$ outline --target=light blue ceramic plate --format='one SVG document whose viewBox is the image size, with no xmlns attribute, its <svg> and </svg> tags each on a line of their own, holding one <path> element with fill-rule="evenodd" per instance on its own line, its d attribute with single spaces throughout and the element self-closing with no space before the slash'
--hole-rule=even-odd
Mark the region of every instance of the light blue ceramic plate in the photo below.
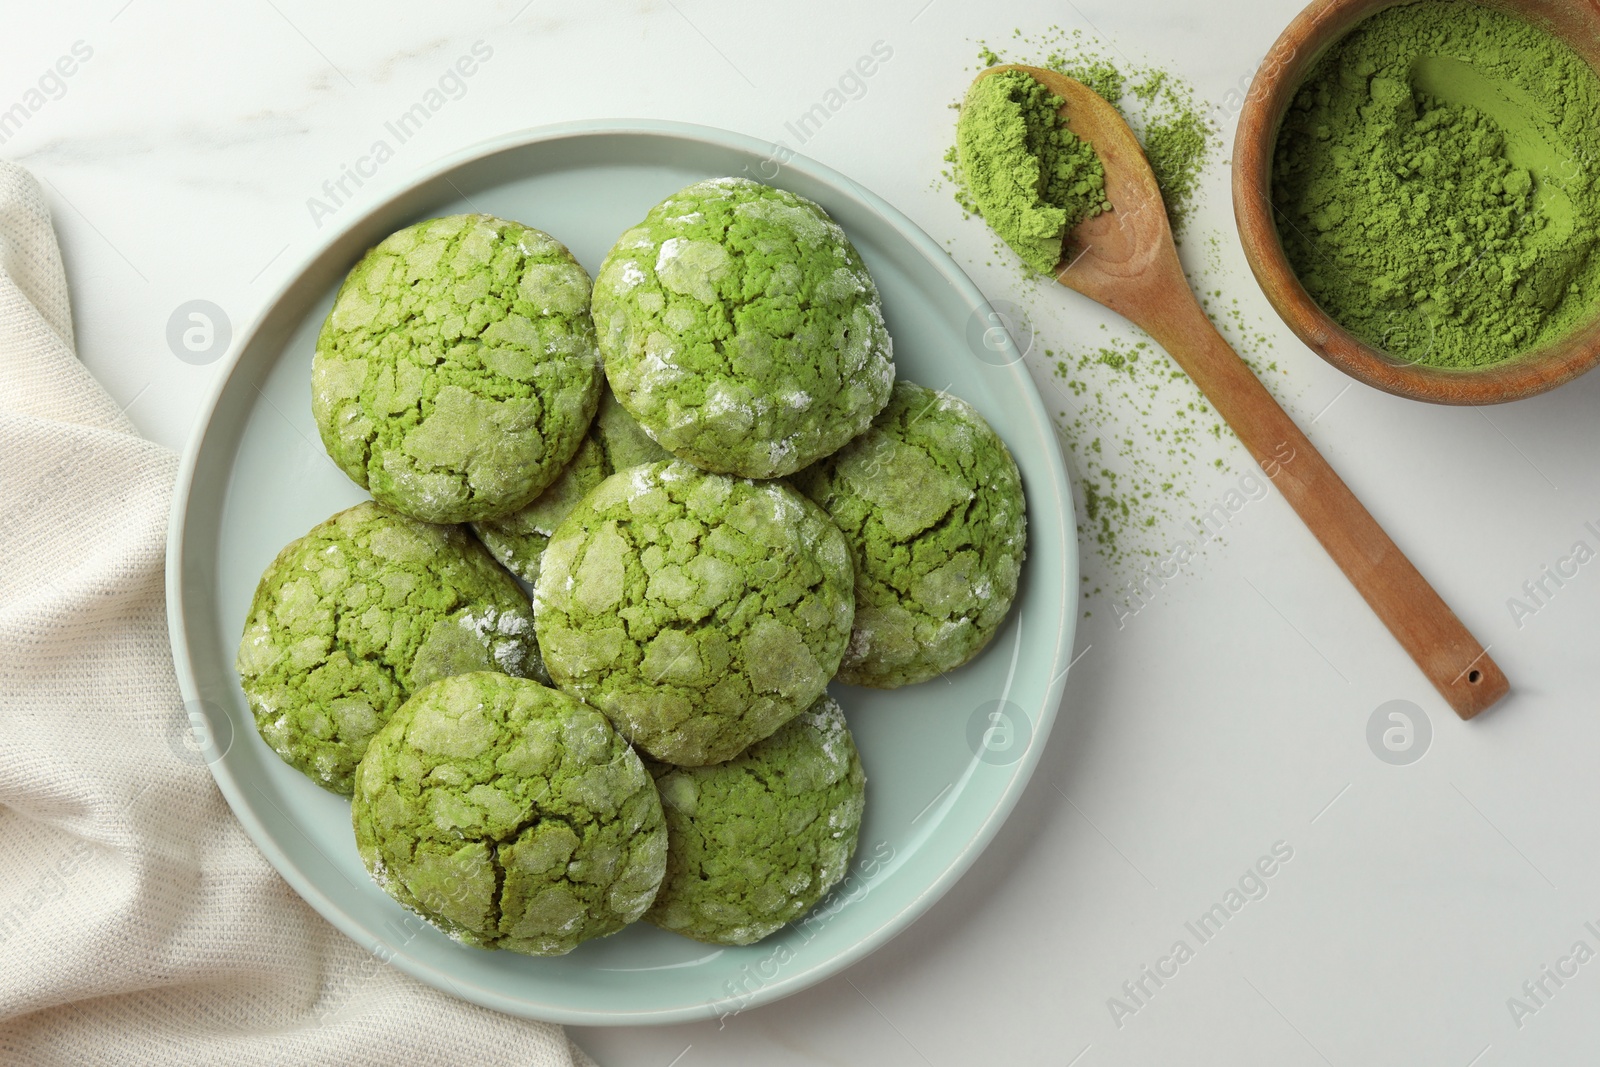
<svg viewBox="0 0 1600 1067">
<path fill-rule="evenodd" d="M 496 1010 L 557 1022 L 588 1025 L 662 1023 L 738 1012 L 798 991 L 860 959 L 911 923 L 974 862 L 1012 808 L 1038 759 L 1059 703 L 1073 634 L 1078 577 L 1071 495 L 1047 413 L 1009 340 L 993 326 L 979 291 L 936 243 L 890 205 L 838 173 L 805 159 L 774 160 L 770 146 L 733 133 L 672 123 L 631 121 L 553 127 L 506 136 L 439 163 L 403 192 L 333 234 L 244 334 L 185 457 L 174 504 L 168 560 L 168 598 L 174 654 L 185 698 L 211 734 L 207 755 L 218 784 L 251 838 L 300 895 L 351 938 L 425 982 Z M 489 212 L 545 229 L 564 241 L 593 274 L 616 237 L 663 197 L 694 180 L 725 174 L 745 174 L 816 200 L 845 228 L 879 284 L 899 375 L 970 400 L 1005 438 L 1021 469 L 1028 498 L 1028 553 L 1019 602 L 1001 633 L 977 661 L 945 679 L 888 693 L 836 686 L 868 773 L 868 807 L 857 856 L 847 877 L 807 920 L 750 947 L 716 949 L 640 924 L 560 958 L 544 959 L 465 948 L 408 915 L 370 881 L 354 848 L 347 800 L 324 791 L 281 762 L 256 733 L 231 663 L 258 575 L 283 545 L 365 495 L 326 459 L 310 412 L 309 377 L 315 336 L 341 278 L 365 250 L 393 231 L 426 217 L 464 211 Z"/>
</svg>

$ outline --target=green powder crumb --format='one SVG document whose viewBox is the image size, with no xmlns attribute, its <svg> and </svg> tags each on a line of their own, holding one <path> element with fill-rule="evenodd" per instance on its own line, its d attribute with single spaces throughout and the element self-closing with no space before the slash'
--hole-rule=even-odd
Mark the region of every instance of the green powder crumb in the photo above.
<svg viewBox="0 0 1600 1067">
<path fill-rule="evenodd" d="M 1064 53 L 1050 53 L 1042 65 L 1050 69 L 1066 73 L 1106 100 L 1117 105 L 1127 93 L 1127 77 L 1115 64 L 1108 60 L 1101 59 L 1081 60 Z"/>
<path fill-rule="evenodd" d="M 1197 190 L 1203 162 L 1212 132 L 1200 116 L 1191 112 L 1182 112 L 1169 117 L 1152 121 L 1145 126 L 1143 144 L 1157 182 L 1168 205 L 1169 217 L 1175 227 L 1183 227 L 1187 222 L 1192 202 Z"/>
<path fill-rule="evenodd" d="M 1007 71 L 976 81 L 968 92 L 958 123 L 956 155 L 963 181 L 963 206 L 979 215 L 1030 267 L 1041 273 L 1052 273 L 1062 258 L 1066 235 L 1083 220 L 1110 208 L 1104 197 L 1105 173 L 1092 147 L 1071 133 L 1058 116 L 1063 101 L 1035 79 L 1021 72 Z"/>
<path fill-rule="evenodd" d="M 1118 585 L 1143 563 L 1162 555 L 1193 507 L 1190 492 L 1200 470 L 1211 465 L 1215 450 L 1231 446 L 1212 432 L 1222 426 L 1217 415 L 1184 374 L 1150 340 L 1119 337 L 1104 326 L 1098 343 L 1045 351 L 1051 385 L 1064 404 L 1058 420 L 1059 435 L 1076 468 L 1075 482 L 1082 494 L 1079 533 L 1109 568 L 1106 580 Z"/>
<path fill-rule="evenodd" d="M 1600 200 L 1592 165 L 1600 156 L 1600 78 L 1578 55 L 1548 33 L 1509 15 L 1460 0 L 1425 0 L 1384 10 L 1358 25 L 1313 66 L 1284 119 L 1275 153 L 1273 195 L 1286 255 L 1313 299 L 1353 334 L 1407 362 L 1458 368 L 1490 364 L 1557 340 L 1593 318 L 1600 295 L 1600 256 L 1593 255 Z"/>
</svg>

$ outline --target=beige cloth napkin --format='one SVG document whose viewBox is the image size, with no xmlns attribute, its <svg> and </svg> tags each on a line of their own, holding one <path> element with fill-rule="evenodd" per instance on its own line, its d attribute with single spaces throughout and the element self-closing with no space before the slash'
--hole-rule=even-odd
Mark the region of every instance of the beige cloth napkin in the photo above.
<svg viewBox="0 0 1600 1067">
<path fill-rule="evenodd" d="M 382 964 L 319 917 L 271 869 L 236 822 L 201 761 L 182 747 L 187 722 L 169 652 L 163 590 L 164 544 L 176 456 L 141 437 L 75 356 L 65 276 L 46 205 L 31 174 L 0 161 L 0 1064 L 268 1064 L 514 1064 L 524 1067 L 591 1065 L 556 1026 L 527 1022 L 458 1001 Z"/>
</svg>

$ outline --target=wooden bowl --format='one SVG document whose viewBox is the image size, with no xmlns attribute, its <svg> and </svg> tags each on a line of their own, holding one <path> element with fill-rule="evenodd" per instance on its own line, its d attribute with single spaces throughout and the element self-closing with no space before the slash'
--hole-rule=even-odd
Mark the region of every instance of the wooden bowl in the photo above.
<svg viewBox="0 0 1600 1067">
<path fill-rule="evenodd" d="M 1600 318 L 1563 339 L 1494 364 L 1467 370 L 1411 364 L 1357 338 L 1323 311 L 1307 293 L 1288 262 L 1277 231 L 1271 199 L 1271 168 L 1280 122 L 1308 71 L 1323 52 L 1367 16 L 1396 4 L 1397 0 L 1315 0 L 1290 23 L 1263 61 L 1252 82 L 1238 121 L 1233 166 L 1233 196 L 1237 224 L 1248 263 L 1271 304 L 1294 332 L 1325 360 L 1362 382 L 1396 395 L 1443 404 L 1483 404 L 1504 402 L 1538 394 L 1572 379 L 1600 363 Z M 1591 66 L 1600 72 L 1600 6 L 1578 0 L 1480 0 L 1484 5 L 1519 17 L 1559 37 Z"/>
</svg>

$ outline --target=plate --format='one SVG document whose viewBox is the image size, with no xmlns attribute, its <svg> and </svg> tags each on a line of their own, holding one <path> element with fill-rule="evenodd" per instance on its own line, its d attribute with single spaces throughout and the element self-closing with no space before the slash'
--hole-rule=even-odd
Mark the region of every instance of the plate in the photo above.
<svg viewBox="0 0 1600 1067">
<path fill-rule="evenodd" d="M 838 172 L 741 135 L 677 123 L 630 121 L 549 127 L 502 137 L 437 163 L 396 195 L 330 235 L 250 325 L 215 387 L 184 456 L 174 500 L 167 571 L 170 630 L 180 685 L 215 779 L 249 836 L 294 889 L 336 927 L 381 958 L 439 989 L 502 1012 L 576 1025 L 656 1024 L 736 1014 L 807 987 L 860 959 L 914 921 L 975 861 L 1013 806 L 1038 759 L 1060 701 L 1076 617 L 1078 574 L 1072 500 L 1052 426 L 1018 353 L 977 288 L 934 241 L 895 209 Z M 710 947 L 641 923 L 550 960 L 463 947 L 403 910 L 370 881 L 355 850 L 347 800 L 322 790 L 281 761 L 258 736 L 231 663 L 256 581 L 280 548 L 335 512 L 367 497 L 325 456 L 310 410 L 310 369 L 315 337 L 343 276 L 365 251 L 391 232 L 429 216 L 482 211 L 545 229 L 565 243 L 593 275 L 613 241 L 663 197 L 698 179 L 727 174 L 750 176 L 818 201 L 848 233 L 879 285 L 899 375 L 965 397 L 1001 432 L 1020 466 L 1028 501 L 1028 553 L 1016 608 L 990 647 L 974 663 L 939 680 L 889 693 L 835 685 L 868 772 L 868 803 L 857 854 L 845 878 L 808 917 L 753 946 Z"/>
</svg>

